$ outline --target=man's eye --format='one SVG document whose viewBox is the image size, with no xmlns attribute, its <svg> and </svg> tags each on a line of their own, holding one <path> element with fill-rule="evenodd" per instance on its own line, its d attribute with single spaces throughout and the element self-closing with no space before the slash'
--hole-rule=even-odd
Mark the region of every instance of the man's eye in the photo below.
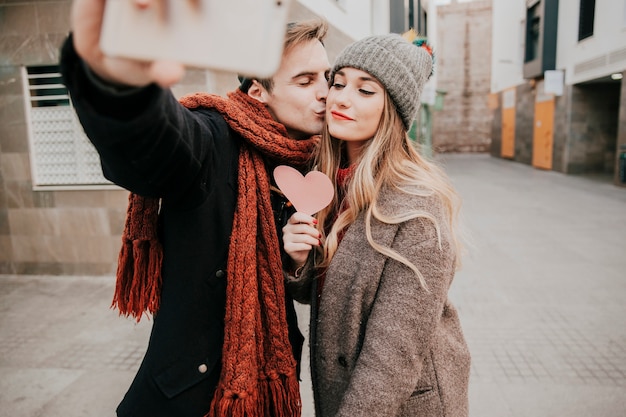
<svg viewBox="0 0 626 417">
<path fill-rule="evenodd" d="M 334 83 L 331 87 L 335 88 L 336 89 L 340 89 L 344 87 L 344 85 L 339 83 Z"/>
</svg>

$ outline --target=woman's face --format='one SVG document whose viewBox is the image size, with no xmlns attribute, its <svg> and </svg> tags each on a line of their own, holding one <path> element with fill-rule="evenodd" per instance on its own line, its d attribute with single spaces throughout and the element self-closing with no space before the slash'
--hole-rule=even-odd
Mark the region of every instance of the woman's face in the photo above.
<svg viewBox="0 0 626 417">
<path fill-rule="evenodd" d="M 353 68 L 345 67 L 335 73 L 334 79 L 327 97 L 326 118 L 329 132 L 333 137 L 345 141 L 350 159 L 354 156 L 350 150 L 358 150 L 365 142 L 373 137 L 377 129 L 383 112 L 385 97 L 385 90 L 381 83 L 366 72 Z"/>
</svg>

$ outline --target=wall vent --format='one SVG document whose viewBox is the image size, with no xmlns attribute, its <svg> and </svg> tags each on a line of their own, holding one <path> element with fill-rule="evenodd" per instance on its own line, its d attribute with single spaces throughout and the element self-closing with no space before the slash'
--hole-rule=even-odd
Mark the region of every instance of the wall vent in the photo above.
<svg viewBox="0 0 626 417">
<path fill-rule="evenodd" d="M 626 60 L 626 48 L 622 48 L 624 49 L 614 51 L 609 54 L 609 64 L 614 64 Z"/>
<path fill-rule="evenodd" d="M 574 74 L 578 74 L 605 66 L 607 62 L 607 55 L 603 55 L 598 57 L 578 63 L 574 67 Z"/>
</svg>

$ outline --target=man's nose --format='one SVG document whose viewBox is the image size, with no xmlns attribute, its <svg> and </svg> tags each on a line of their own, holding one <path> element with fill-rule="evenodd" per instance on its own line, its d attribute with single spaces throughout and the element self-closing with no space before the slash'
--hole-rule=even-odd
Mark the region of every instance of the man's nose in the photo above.
<svg viewBox="0 0 626 417">
<path fill-rule="evenodd" d="M 328 82 L 324 79 L 320 82 L 318 83 L 317 94 L 317 99 L 320 100 L 325 100 L 328 94 L 329 90 Z"/>
</svg>

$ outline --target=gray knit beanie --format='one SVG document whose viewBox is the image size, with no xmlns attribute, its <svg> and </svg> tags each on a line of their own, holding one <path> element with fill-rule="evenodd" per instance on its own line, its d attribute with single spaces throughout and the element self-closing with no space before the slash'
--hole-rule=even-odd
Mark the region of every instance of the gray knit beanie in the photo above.
<svg viewBox="0 0 626 417">
<path fill-rule="evenodd" d="M 367 37 L 349 45 L 338 55 L 331 74 L 331 82 L 336 72 L 345 67 L 350 67 L 365 71 L 376 78 L 386 88 L 408 132 L 419 108 L 421 94 L 425 83 L 429 78 L 432 72 L 433 61 L 431 54 L 426 48 L 410 42 L 397 34 L 388 34 Z"/>
</svg>

